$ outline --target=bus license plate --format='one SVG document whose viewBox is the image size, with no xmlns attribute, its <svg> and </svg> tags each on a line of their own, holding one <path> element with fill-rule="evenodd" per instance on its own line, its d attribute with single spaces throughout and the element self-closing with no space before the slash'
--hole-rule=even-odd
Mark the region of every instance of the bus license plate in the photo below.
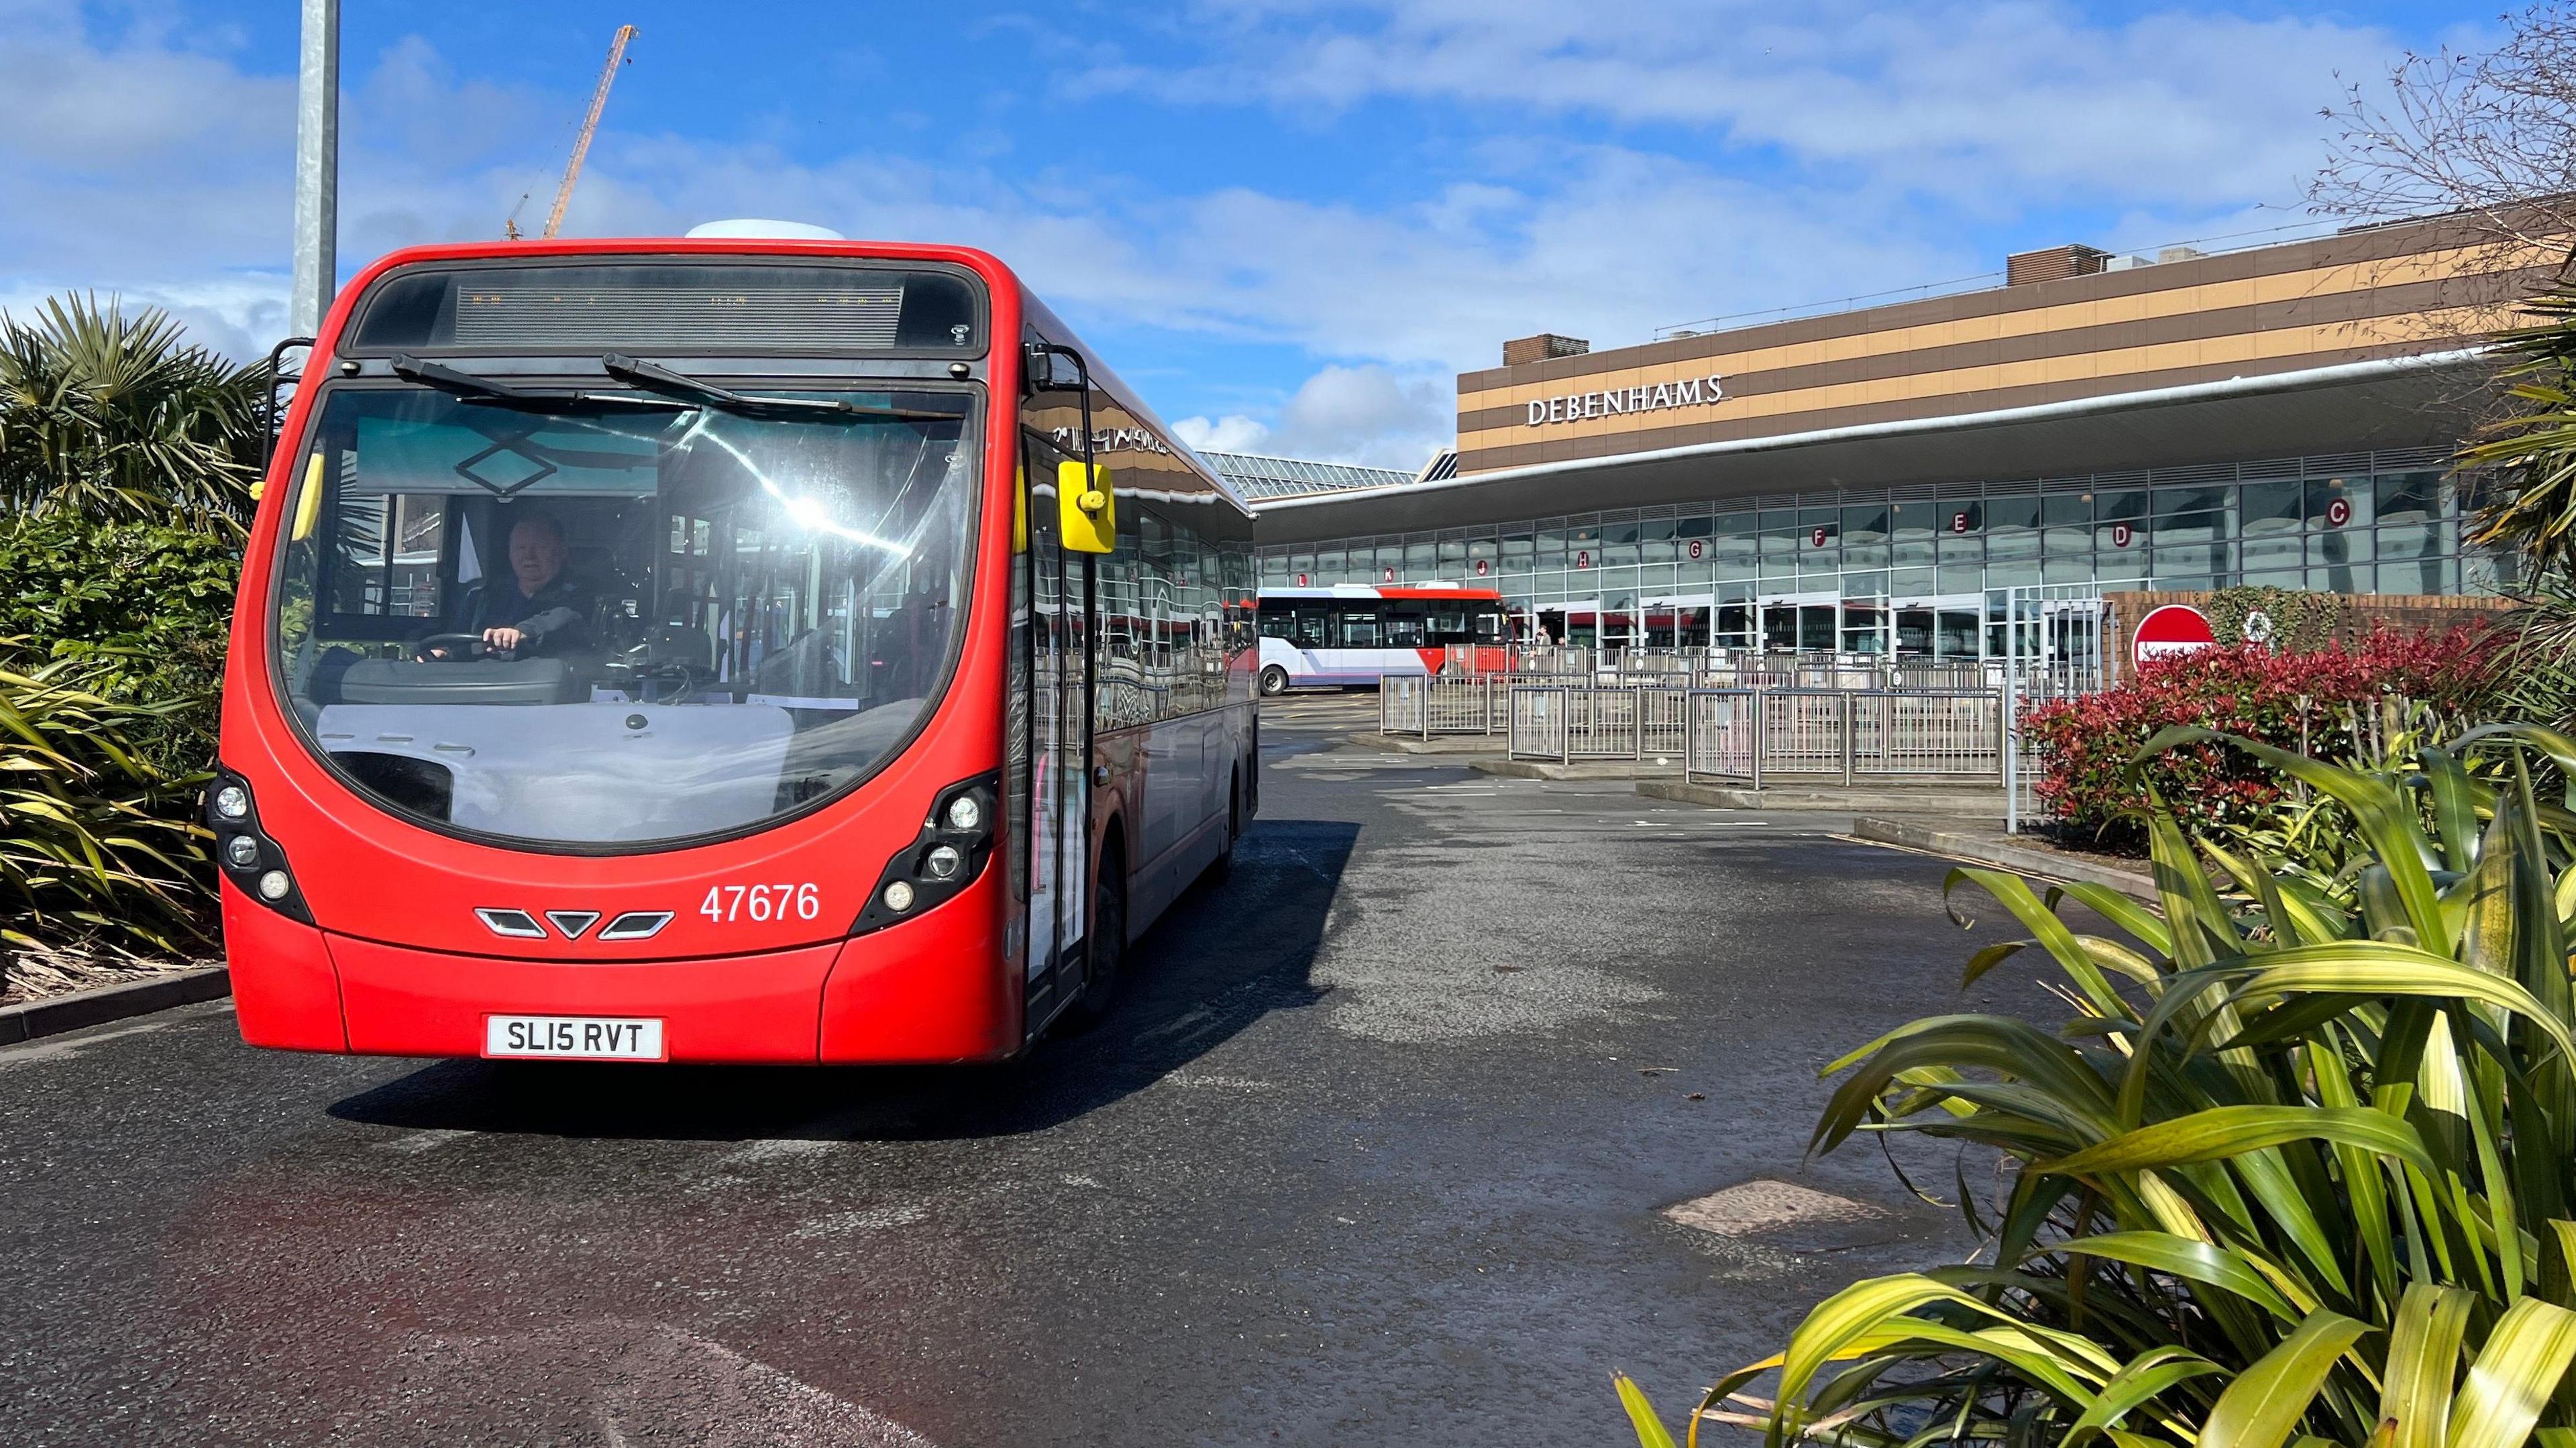
<svg viewBox="0 0 2576 1448">
<path fill-rule="evenodd" d="M 485 1056 L 636 1060 L 664 1060 L 663 1020 L 652 1018 L 612 1018 L 555 1016 L 494 1015 L 486 1017 Z"/>
</svg>

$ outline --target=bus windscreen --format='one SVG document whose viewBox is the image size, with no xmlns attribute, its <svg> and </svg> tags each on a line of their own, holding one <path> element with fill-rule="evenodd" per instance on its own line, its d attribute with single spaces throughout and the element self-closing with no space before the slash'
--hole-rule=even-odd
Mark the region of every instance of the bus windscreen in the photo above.
<svg viewBox="0 0 2576 1448">
<path fill-rule="evenodd" d="M 327 394 L 289 514 L 271 626 L 286 701 L 312 747 L 381 806 L 459 832 L 542 846 L 646 846 L 737 830 L 804 808 L 864 778 L 914 731 L 938 695 L 962 620 L 976 506 L 974 418 L 964 392 L 778 392 L 721 406 L 635 393 L 472 399 L 424 388 L 351 386 Z"/>
</svg>

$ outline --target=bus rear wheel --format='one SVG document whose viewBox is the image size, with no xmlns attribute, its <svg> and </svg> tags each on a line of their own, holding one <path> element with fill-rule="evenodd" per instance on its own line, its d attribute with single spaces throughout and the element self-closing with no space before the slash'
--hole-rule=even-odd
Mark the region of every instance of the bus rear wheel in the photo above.
<svg viewBox="0 0 2576 1448">
<path fill-rule="evenodd" d="M 1259 677 L 1260 692 L 1265 696 L 1278 696 L 1286 691 L 1289 681 L 1287 671 L 1282 667 L 1276 664 L 1263 667 Z"/>
</svg>

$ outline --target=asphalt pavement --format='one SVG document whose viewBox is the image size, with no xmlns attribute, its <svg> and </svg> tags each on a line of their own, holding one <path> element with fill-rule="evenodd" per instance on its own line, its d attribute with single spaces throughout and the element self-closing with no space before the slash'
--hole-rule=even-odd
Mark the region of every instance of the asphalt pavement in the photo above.
<svg viewBox="0 0 2576 1448">
<path fill-rule="evenodd" d="M 1609 1383 L 1614 1368 L 1636 1375 L 1674 1420 L 1714 1375 L 1773 1350 L 1810 1303 L 1856 1276 L 1958 1258 L 1972 1245 L 1956 1215 L 1911 1198 L 1873 1142 L 1808 1160 L 1823 1062 L 1910 1016 L 1996 1004 L 2048 1010 L 2012 963 L 1962 996 L 1958 972 L 1999 912 L 1965 934 L 1944 914 L 1941 861 L 1831 838 L 1832 817 L 1739 814 L 1640 800 L 1621 782 L 1494 779 L 1445 760 L 1349 747 L 1362 701 L 1292 696 L 1266 715 L 1262 811 L 1227 882 L 1195 891 L 1141 943 L 1126 997 L 1107 1023 L 1002 1068 L 763 1071 L 305 1057 L 248 1050 L 219 1002 L 0 1051 L 0 1444 L 1288 1444 L 1631 1443 Z M 1660 1209 L 1759 1178 L 1793 1182 L 1855 1205 L 1869 1226 L 1808 1241 L 1718 1234 L 1673 1222 Z M 1919 1144 L 1903 1155 L 1925 1190 L 1953 1194 L 1953 1157 Z"/>
</svg>

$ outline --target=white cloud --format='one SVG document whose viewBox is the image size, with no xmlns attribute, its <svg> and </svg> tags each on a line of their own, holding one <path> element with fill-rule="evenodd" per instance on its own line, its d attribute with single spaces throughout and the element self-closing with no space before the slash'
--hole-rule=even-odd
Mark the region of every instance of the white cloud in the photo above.
<svg viewBox="0 0 2576 1448">
<path fill-rule="evenodd" d="M 1271 430 L 1258 420 L 1243 414 L 1229 414 L 1212 421 L 1204 416 L 1184 417 L 1171 424 L 1172 433 L 1193 450 L 1244 453 L 1261 453 L 1268 440 Z"/>
<path fill-rule="evenodd" d="M 2316 109 L 2337 99 L 2337 75 L 2376 75 L 2397 48 L 2384 30 L 2318 18 L 2236 16 L 2205 9 L 2170 9 L 2107 25 L 2052 0 L 1967 0 L 1906 7 L 1835 0 L 1790 9 L 1743 0 L 1645 6 L 1568 5 L 1559 0 L 1209 0 L 1199 11 L 1212 58 L 1176 69 L 1110 62 L 1091 71 L 1091 83 L 1206 104 L 1257 98 L 1288 107 L 1338 111 L 1381 96 L 1459 103 L 1514 115 L 1590 113 L 1619 123 L 1707 128 L 1733 147 L 1776 147 L 1799 165 L 1848 169 L 1929 192 L 2012 200 L 2041 184 L 2107 197 L 2166 203 L 2290 195 L 2318 160 Z"/>
<path fill-rule="evenodd" d="M 287 176 L 272 160 L 292 152 L 292 83 L 245 73 L 225 57 L 179 49 L 146 32 L 94 38 L 73 0 L 0 0 L 0 167 L 0 253 L 12 273 L 103 285 L 204 276 L 210 268 L 274 262 L 283 246 Z"/>
<path fill-rule="evenodd" d="M 1627 342 L 1697 312 L 1827 297 L 1996 265 L 2001 261 L 1927 244 L 1897 223 L 1893 196 L 1747 185 L 1690 163 L 1612 148 L 1550 148 L 1550 190 L 1458 183 L 1374 212 L 1232 187 L 1176 199 L 1070 201 L 1015 184 L 1010 177 L 859 156 L 823 166 L 799 165 L 765 149 L 661 137 L 608 141 L 587 170 L 568 233 L 663 235 L 710 216 L 764 214 L 820 221 L 856 236 L 934 237 L 988 247 L 1022 269 L 1039 291 L 1080 318 L 1299 347 L 1321 358 L 1368 360 L 1410 371 L 1493 365 L 1502 339 L 1544 329 Z M 1103 184 L 1092 194 L 1116 198 L 1124 188 Z"/>
<path fill-rule="evenodd" d="M 1272 407 L 1203 400 L 1177 430 L 1195 443 L 1413 467 L 1453 428 L 1450 370 L 1496 364 L 1502 339 L 1550 329 L 1617 346 L 1692 317 L 1827 300 L 1993 270 L 2001 261 L 1927 216 L 1927 193 L 1952 217 L 2008 218 L 2091 192 L 2125 213 L 2111 242 L 2167 241 L 2291 192 L 2316 155 L 2314 115 L 2335 69 L 2377 71 L 2392 48 L 2377 32 L 2327 21 L 2165 13 L 2107 26 L 2038 0 L 1969 0 L 1889 13 L 1838 0 L 1789 16 L 1739 6 L 1574 8 L 1541 0 L 1382 0 L 1371 9 L 1289 0 L 1220 0 L 1190 28 L 1199 64 L 1120 72 L 1105 44 L 1070 57 L 1103 84 L 1208 104 L 1250 96 L 1289 108 L 1344 107 L 1384 95 L 1467 108 L 1485 121 L 1469 169 L 1365 205 L 1224 185 L 1179 195 L 1147 178 L 912 162 L 874 150 L 808 163 L 767 145 L 608 129 L 593 154 L 565 229 L 572 235 L 669 235 L 712 216 L 775 215 L 821 221 L 852 235 L 950 240 L 992 248 L 1087 329 L 1176 332 L 1300 351 L 1316 370 Z M 234 356 L 257 355 L 282 331 L 293 82 L 141 28 L 108 35 L 72 0 L 0 1 L 0 305 L 75 286 L 169 307 Z M 580 96 L 523 92 L 464 77 L 428 43 L 410 38 L 369 57 L 351 56 L 341 204 L 344 269 L 402 244 L 492 236 L 523 192 L 541 221 Z M 1654 150 L 1545 136 L 1574 113 L 1713 137 Z"/>
<path fill-rule="evenodd" d="M 1310 377 L 1281 407 L 1273 434 L 1276 446 L 1290 455 L 1415 470 L 1455 435 L 1455 396 L 1453 379 L 1445 373 L 1404 376 L 1373 365 L 1357 367 L 1328 366 Z"/>
<path fill-rule="evenodd" d="M 1238 412 L 1212 420 L 1203 416 L 1186 417 L 1171 425 L 1175 434 L 1191 447 L 1202 450 L 1259 453 L 1416 470 L 1454 434 L 1454 390 L 1448 373 L 1401 375 L 1377 365 L 1352 367 L 1333 365 L 1314 373 L 1278 407 L 1272 423 Z"/>
</svg>

